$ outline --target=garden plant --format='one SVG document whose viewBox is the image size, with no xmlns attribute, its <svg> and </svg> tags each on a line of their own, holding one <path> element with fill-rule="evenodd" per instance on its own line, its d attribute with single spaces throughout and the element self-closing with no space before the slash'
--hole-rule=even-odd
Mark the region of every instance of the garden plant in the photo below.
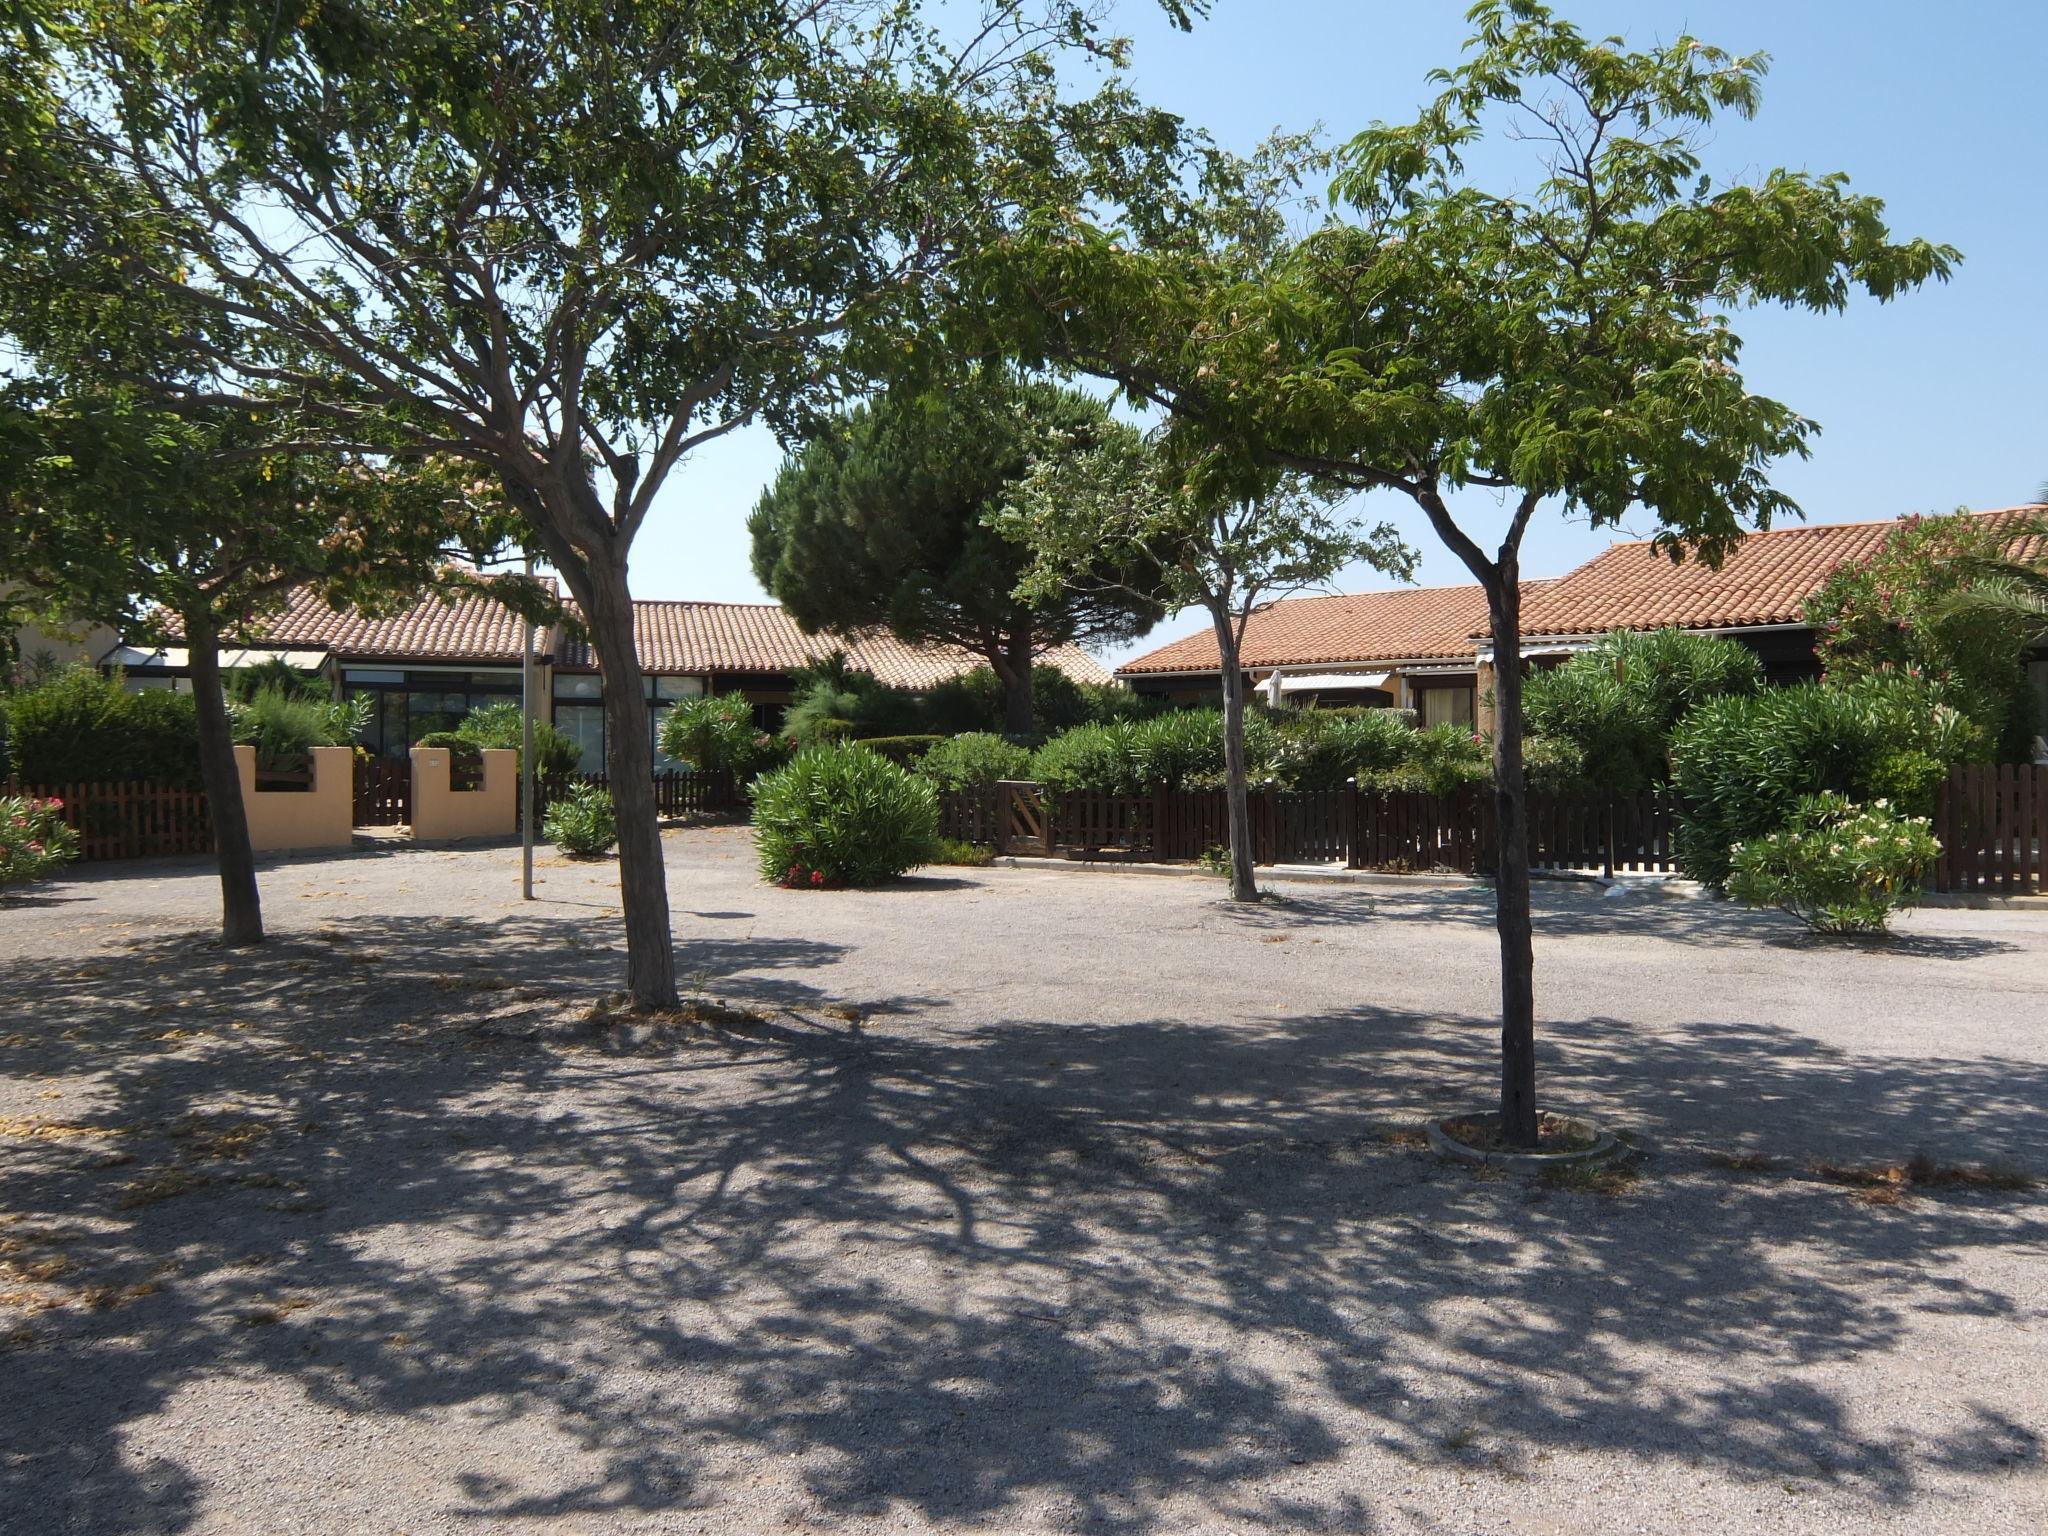
<svg viewBox="0 0 2048 1536">
<path fill-rule="evenodd" d="M 940 854 L 936 794 L 930 781 L 857 744 L 833 743 L 807 749 L 756 782 L 753 791 L 753 822 L 762 878 L 777 884 L 806 888 L 871 886 L 937 860 Z"/>
</svg>

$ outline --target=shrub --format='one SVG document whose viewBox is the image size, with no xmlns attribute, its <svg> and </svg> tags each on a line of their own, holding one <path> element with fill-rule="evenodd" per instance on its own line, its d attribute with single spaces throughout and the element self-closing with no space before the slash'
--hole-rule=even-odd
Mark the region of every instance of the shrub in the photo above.
<svg viewBox="0 0 2048 1536">
<path fill-rule="evenodd" d="M 1524 768 L 1526 782 L 1531 790 L 1552 794 L 1587 794 L 1613 789 L 1614 785 L 1589 771 L 1586 751 L 1575 742 L 1558 737 L 1531 734 L 1524 740 Z"/>
<path fill-rule="evenodd" d="M 937 846 L 937 851 L 930 862 L 942 865 L 973 867 L 984 867 L 991 864 L 995 856 L 992 848 L 952 838 L 941 838 Z"/>
<path fill-rule="evenodd" d="M 510 749 L 516 753 L 522 750 L 522 710 L 515 701 L 501 700 L 472 709 L 452 734 L 479 749 Z M 543 778 L 574 773 L 581 760 L 580 744 L 546 720 L 534 719 L 535 773 Z"/>
<path fill-rule="evenodd" d="M 2001 573 L 2009 542 L 2021 529 L 2005 521 L 1962 515 L 1904 518 L 1869 557 L 1837 567 L 1806 602 L 1805 617 L 1815 626 L 1824 677 L 1837 682 L 1895 673 L 1925 678 L 1942 701 L 1958 709 L 1984 732 L 1999 761 L 2029 761 L 2038 707 L 2026 680 L 2024 658 L 2043 627 L 2042 614 L 2025 603 L 1971 602 L 2005 583 Z"/>
<path fill-rule="evenodd" d="M 1785 827 L 1733 847 L 1728 894 L 1747 905 L 1780 907 L 1820 933 L 1883 931 L 1892 912 L 1914 906 L 1927 870 L 1939 852 L 1927 818 L 1899 816 L 1884 800 L 1860 807 L 1838 793 L 1802 796 Z"/>
<path fill-rule="evenodd" d="M 196 713 L 192 696 L 156 689 L 129 694 L 119 681 L 82 666 L 64 669 L 2 698 L 11 770 L 27 783 L 49 785 L 85 782 L 146 780 L 193 785 L 199 781 Z"/>
<path fill-rule="evenodd" d="M 1711 697 L 1755 693 L 1762 684 L 1761 664 L 1746 646 L 1724 637 L 1668 628 L 1645 632 L 1615 631 L 1555 669 L 1532 672 L 1525 682 L 1523 713 L 1527 731 L 1577 749 L 1586 777 L 1603 788 L 1630 793 L 1668 779 L 1668 744 L 1673 729 L 1688 711 Z"/>
<path fill-rule="evenodd" d="M 753 817 L 763 878 L 790 886 L 868 886 L 934 860 L 939 850 L 936 793 L 929 781 L 856 744 L 828 744 L 803 751 L 782 767 L 761 777 L 754 785 Z"/>
<path fill-rule="evenodd" d="M 922 699 L 922 720 L 926 730 L 947 735 L 975 732 L 1003 732 L 1006 726 L 1005 691 L 992 669 L 984 665 L 934 685 Z M 1077 725 L 1110 718 L 1125 718 L 1119 703 L 1105 704 L 1103 691 L 1128 692 L 1117 685 L 1080 685 L 1056 667 L 1041 663 L 1032 668 L 1033 706 L 1032 732 L 1045 738 Z"/>
<path fill-rule="evenodd" d="M 253 693 L 247 701 L 230 705 L 234 741 L 254 746 L 258 767 L 273 768 L 301 758 L 313 748 L 350 744 L 367 724 L 372 703 L 366 695 L 340 703 L 266 687 Z"/>
<path fill-rule="evenodd" d="M 1407 711 L 1309 709 L 1277 720 L 1278 738 L 1271 763 L 1275 775 L 1286 788 L 1301 790 L 1336 789 L 1353 777 L 1361 778 L 1396 767 L 1409 753 L 1415 733 Z"/>
<path fill-rule="evenodd" d="M 245 703 L 260 691 L 273 691 L 324 702 L 330 695 L 329 687 L 315 674 L 294 668 L 280 657 L 272 656 L 252 665 L 228 670 L 224 675 L 224 691 L 230 702 Z"/>
<path fill-rule="evenodd" d="M 944 791 L 988 786 L 1004 779 L 1023 779 L 1031 772 L 1031 753 L 991 732 L 971 732 L 937 741 L 917 763 L 917 770 Z"/>
<path fill-rule="evenodd" d="M 929 734 L 907 734 L 890 736 L 861 737 L 856 739 L 856 744 L 903 766 L 911 766 L 945 738 Z"/>
<path fill-rule="evenodd" d="M 617 828 L 612 798 L 607 790 L 591 785 L 578 785 L 550 803 L 544 818 L 543 829 L 546 839 L 568 854 L 581 857 L 598 857 L 609 851 L 617 843 Z"/>
<path fill-rule="evenodd" d="M 77 856 L 77 836 L 61 817 L 62 801 L 55 798 L 0 797 L 0 889 L 46 878 Z"/>
<path fill-rule="evenodd" d="M 1403 764 L 1391 771 L 1394 781 L 1388 787 L 1414 788 L 1438 795 L 1449 795 L 1469 786 L 1491 783 L 1492 774 L 1490 750 L 1485 741 L 1463 725 L 1446 722 L 1414 732 Z"/>
<path fill-rule="evenodd" d="M 658 743 L 666 756 L 705 772 L 729 771 L 742 786 L 760 772 L 782 761 L 788 751 L 785 739 L 760 731 L 755 724 L 751 705 L 741 693 L 720 696 L 702 696 L 678 702 L 663 717 Z"/>
<path fill-rule="evenodd" d="M 1949 766 L 1978 757 L 1985 749 L 1984 734 L 1919 680 L 1893 675 L 1866 678 L 1840 686 L 1807 684 L 1709 700 L 1687 716 L 1672 739 L 1672 784 L 1681 803 L 1673 850 L 1683 871 L 1713 887 L 1724 884 L 1730 871 L 1730 848 L 1777 830 L 1802 796 L 1832 792 L 1862 804 L 1885 798 L 1910 816 L 1930 813 L 1935 789 Z"/>
<path fill-rule="evenodd" d="M 1077 726 L 1051 739 L 1032 756 L 1030 776 L 1044 784 L 1050 794 L 1080 791 L 1109 794 L 1124 794 L 1137 792 L 1132 738 L 1136 727 L 1126 721 L 1107 724 Z"/>
</svg>

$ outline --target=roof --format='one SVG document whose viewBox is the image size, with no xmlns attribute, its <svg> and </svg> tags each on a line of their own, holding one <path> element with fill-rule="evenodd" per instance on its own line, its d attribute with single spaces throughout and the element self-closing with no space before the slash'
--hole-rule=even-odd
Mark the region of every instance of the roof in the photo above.
<svg viewBox="0 0 2048 1536">
<path fill-rule="evenodd" d="M 1488 617 L 1482 587 L 1469 584 L 1282 599 L 1252 613 L 1246 625 L 1241 650 L 1241 665 L 1252 670 L 1282 666 L 1464 660 L 1477 656 L 1472 634 Z M 1214 632 L 1206 628 L 1122 664 L 1118 676 L 1218 672 L 1221 664 Z M 1526 583 L 1526 592 L 1542 583 Z"/>
<path fill-rule="evenodd" d="M 805 635 L 779 604 L 636 600 L 636 642 L 643 670 L 658 674 L 779 674 L 843 649 L 852 664 L 897 687 L 920 690 L 984 664 L 980 654 L 956 648 L 911 646 L 885 633 L 850 639 Z M 266 647 L 325 653 L 352 662 L 519 665 L 524 620 L 484 592 L 465 591 L 449 599 L 429 594 L 399 615 L 379 619 L 333 609 L 310 589 L 295 590 L 282 611 L 240 637 Z M 540 649 L 565 670 L 597 670 L 588 641 L 556 629 L 541 636 Z M 1079 682 L 1108 682 L 1109 671 L 1080 648 L 1067 644 L 1040 657 Z"/>
<path fill-rule="evenodd" d="M 1805 602 L 1838 566 L 1870 557 L 1902 522 L 1895 520 L 1794 526 L 1746 534 L 1717 569 L 1693 558 L 1677 563 L 1644 540 L 1617 544 L 1523 600 L 1522 621 L 1524 636 L 1600 634 L 1610 630 L 1667 627 L 1718 629 L 1802 623 Z M 2048 537 L 2017 538 L 2014 558 L 2048 559 Z M 2030 519 L 2048 508 L 2020 507 L 1970 514 L 1986 518 Z"/>
<path fill-rule="evenodd" d="M 980 653 L 949 646 L 913 646 L 884 631 L 851 638 L 805 633 L 779 604 L 644 600 L 635 602 L 636 644 L 643 669 L 651 673 L 696 674 L 783 673 L 843 650 L 850 664 L 893 686 L 919 691 L 985 664 Z M 1078 682 L 1108 682 L 1111 674 L 1077 646 L 1065 645 L 1041 655 L 1039 663 L 1054 666 Z M 596 665 L 587 641 L 565 638 L 555 651 L 558 668 L 592 671 Z"/>
</svg>

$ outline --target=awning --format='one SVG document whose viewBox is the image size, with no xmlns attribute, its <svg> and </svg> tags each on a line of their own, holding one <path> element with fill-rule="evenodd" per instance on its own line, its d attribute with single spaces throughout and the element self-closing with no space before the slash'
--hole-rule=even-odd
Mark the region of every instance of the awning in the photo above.
<svg viewBox="0 0 2048 1536">
<path fill-rule="evenodd" d="M 1384 689 L 1391 675 L 1385 672 L 1359 674 L 1339 673 L 1294 675 L 1280 674 L 1279 687 L 1282 693 L 1336 691 L 1350 689 Z"/>
<path fill-rule="evenodd" d="M 275 659 L 301 671 L 316 671 L 328 660 L 326 651 L 290 650 L 251 647 L 222 649 L 218 663 L 223 670 L 244 668 Z M 103 658 L 103 665 L 118 666 L 130 672 L 165 671 L 187 671 L 190 665 L 189 650 L 181 647 L 168 647 L 151 651 L 120 644 Z"/>
</svg>

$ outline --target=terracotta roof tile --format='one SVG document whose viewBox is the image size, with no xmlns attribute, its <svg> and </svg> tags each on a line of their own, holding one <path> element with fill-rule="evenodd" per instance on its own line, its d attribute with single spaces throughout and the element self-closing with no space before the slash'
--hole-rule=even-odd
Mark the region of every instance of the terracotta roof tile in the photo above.
<svg viewBox="0 0 2048 1536">
<path fill-rule="evenodd" d="M 636 643 L 643 668 L 649 672 L 684 674 L 784 673 L 841 650 L 855 668 L 871 671 L 882 682 L 916 691 L 984 664 L 979 654 L 949 647 L 915 647 L 884 633 L 849 639 L 805 634 L 778 604 L 677 601 L 636 602 Z M 1098 661 L 1075 646 L 1062 646 L 1039 658 L 1080 682 L 1107 682 L 1111 677 Z M 594 660 L 587 642 L 566 638 L 556 649 L 557 666 L 569 670 L 593 670 Z"/>
<path fill-rule="evenodd" d="M 1793 526 L 1748 534 L 1716 570 L 1694 559 L 1676 563 L 1644 541 L 1617 544 L 1525 599 L 1521 616 L 1525 636 L 1596 634 L 1619 628 L 1723 628 L 1800 623 L 1805 601 L 1840 564 L 1872 555 L 1900 521 Z M 2041 514 L 2039 507 L 1983 512 L 1975 516 L 2017 519 Z M 2017 554 L 2048 555 L 2048 539 L 2023 540 Z"/>
<path fill-rule="evenodd" d="M 1240 657 L 1248 669 L 1282 666 L 1460 660 L 1476 656 L 1472 632 L 1486 623 L 1486 607 L 1481 587 L 1470 584 L 1283 599 L 1253 613 L 1246 626 Z M 1220 654 L 1212 631 L 1206 628 L 1125 663 L 1117 669 L 1119 677 L 1216 671 Z"/>
<path fill-rule="evenodd" d="M 394 617 L 368 618 L 353 611 L 338 612 L 310 590 L 295 590 L 282 613 L 254 627 L 243 637 L 271 646 L 328 651 L 340 657 L 395 662 L 486 662 L 518 665 L 523 620 L 483 592 L 466 592 L 448 600 L 430 595 Z"/>
</svg>

